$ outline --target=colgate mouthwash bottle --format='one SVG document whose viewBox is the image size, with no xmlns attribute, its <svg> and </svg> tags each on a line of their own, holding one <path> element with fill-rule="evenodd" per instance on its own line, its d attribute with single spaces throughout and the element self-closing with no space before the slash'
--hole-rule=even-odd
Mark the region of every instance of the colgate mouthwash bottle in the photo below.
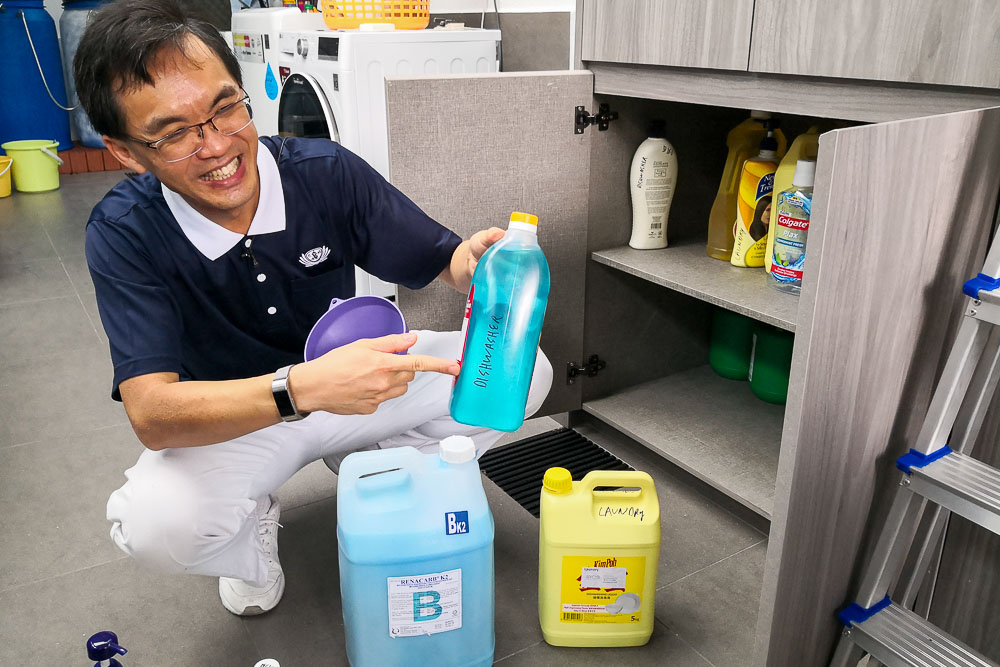
<svg viewBox="0 0 1000 667">
<path fill-rule="evenodd" d="M 792 187 L 780 193 L 777 198 L 777 212 L 774 229 L 769 232 L 774 236 L 772 261 L 767 281 L 778 290 L 794 294 L 800 294 L 806 251 L 806 244 L 811 213 L 816 162 L 812 160 L 798 160 L 792 181 Z"/>
<path fill-rule="evenodd" d="M 468 298 L 463 326 L 464 342 L 460 373 L 455 383 L 450 408 L 451 418 L 461 423 L 509 432 L 517 430 L 522 424 L 550 287 L 548 263 L 537 241 L 537 216 L 516 212 L 511 214 L 507 234 L 483 255 L 475 270 Z"/>
</svg>

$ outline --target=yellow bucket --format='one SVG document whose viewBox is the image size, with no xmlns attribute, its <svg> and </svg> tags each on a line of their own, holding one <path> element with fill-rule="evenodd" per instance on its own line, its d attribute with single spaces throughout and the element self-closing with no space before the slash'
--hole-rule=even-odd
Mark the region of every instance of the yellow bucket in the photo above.
<svg viewBox="0 0 1000 667">
<path fill-rule="evenodd" d="M 41 192 L 57 189 L 59 185 L 59 166 L 64 162 L 55 152 L 60 142 L 48 140 L 22 140 L 3 143 L 1 147 L 13 161 L 13 179 L 15 188 L 21 192 Z"/>
<path fill-rule="evenodd" d="M 0 198 L 9 196 L 11 193 L 11 175 L 12 159 L 5 156 L 0 156 Z"/>
</svg>

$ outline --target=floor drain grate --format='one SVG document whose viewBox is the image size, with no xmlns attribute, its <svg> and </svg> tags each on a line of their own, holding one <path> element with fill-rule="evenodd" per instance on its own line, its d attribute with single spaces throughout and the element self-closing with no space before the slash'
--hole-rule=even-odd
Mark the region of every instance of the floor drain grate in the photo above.
<svg viewBox="0 0 1000 667">
<path fill-rule="evenodd" d="M 481 457 L 479 462 L 482 472 L 516 501 L 535 516 L 539 517 L 539 500 L 544 472 L 551 467 L 563 467 L 570 471 L 574 480 L 581 480 L 586 473 L 595 470 L 633 470 L 630 466 L 598 445 L 571 429 L 558 429 L 524 439 L 489 451 Z"/>
</svg>

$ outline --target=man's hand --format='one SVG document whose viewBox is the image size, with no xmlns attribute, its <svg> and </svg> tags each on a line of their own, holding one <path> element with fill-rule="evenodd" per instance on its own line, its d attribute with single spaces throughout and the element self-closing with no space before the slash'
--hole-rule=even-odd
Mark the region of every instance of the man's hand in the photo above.
<svg viewBox="0 0 1000 667">
<path fill-rule="evenodd" d="M 372 414 L 382 402 L 403 395 L 417 372 L 428 371 L 457 376 L 460 368 L 456 361 L 424 355 L 400 355 L 395 353 L 406 351 L 416 343 L 417 336 L 414 332 L 373 339 L 363 339 L 333 350 L 314 360 L 296 365 L 289 375 L 289 388 L 299 410 L 306 412 L 322 410 L 338 414 Z"/>
<path fill-rule="evenodd" d="M 505 233 L 502 229 L 495 227 L 477 232 L 458 246 L 453 254 L 451 262 L 440 275 L 439 278 L 448 284 L 463 292 L 467 292 L 471 283 L 472 277 L 478 262 L 488 249 L 503 237 Z"/>
</svg>

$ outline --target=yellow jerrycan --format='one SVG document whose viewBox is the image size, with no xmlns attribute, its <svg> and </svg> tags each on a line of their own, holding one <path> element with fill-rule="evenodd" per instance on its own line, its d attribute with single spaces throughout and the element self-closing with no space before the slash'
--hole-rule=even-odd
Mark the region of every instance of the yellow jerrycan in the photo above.
<svg viewBox="0 0 1000 667">
<path fill-rule="evenodd" d="M 592 471 L 579 482 L 573 482 L 570 472 L 563 468 L 550 468 L 544 475 L 540 503 L 539 592 L 539 619 L 545 641 L 554 646 L 597 647 L 641 646 L 647 643 L 653 630 L 656 586 L 660 541 L 660 520 L 658 499 L 652 478 L 642 471 Z"/>
</svg>

